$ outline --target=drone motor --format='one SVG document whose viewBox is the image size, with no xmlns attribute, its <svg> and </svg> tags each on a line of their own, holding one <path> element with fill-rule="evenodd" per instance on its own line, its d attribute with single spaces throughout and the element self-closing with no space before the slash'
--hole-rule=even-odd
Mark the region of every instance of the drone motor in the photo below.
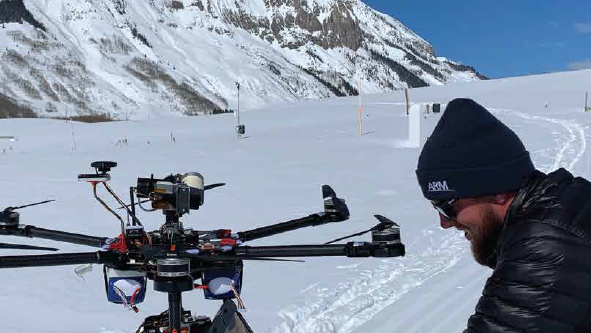
<svg viewBox="0 0 591 333">
<path fill-rule="evenodd" d="M 371 232 L 372 239 L 372 243 L 376 244 L 383 243 L 390 245 L 391 244 L 396 244 L 401 242 L 400 235 L 400 229 L 396 227 L 389 227 L 382 230 L 375 230 Z"/>
<path fill-rule="evenodd" d="M 154 289 L 159 292 L 178 293 L 178 297 L 180 297 L 180 292 L 186 292 L 194 289 L 194 281 L 190 272 L 190 260 L 185 258 L 165 258 L 157 260 L 157 276 L 154 280 Z"/>
<path fill-rule="evenodd" d="M 5 227 L 7 228 L 12 227 L 16 227 L 19 225 L 19 221 L 20 217 L 18 212 L 15 212 L 9 209 L 0 212 L 0 227 Z"/>
<path fill-rule="evenodd" d="M 168 258 L 164 259 L 157 259 L 157 272 L 158 276 L 171 278 L 189 276 L 190 274 L 190 260 L 183 258 Z"/>
</svg>

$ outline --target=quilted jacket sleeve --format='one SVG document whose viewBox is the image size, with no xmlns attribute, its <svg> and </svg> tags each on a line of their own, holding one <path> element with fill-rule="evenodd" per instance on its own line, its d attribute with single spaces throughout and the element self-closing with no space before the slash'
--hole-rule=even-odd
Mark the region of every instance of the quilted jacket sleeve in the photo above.
<svg viewBox="0 0 591 333">
<path fill-rule="evenodd" d="M 586 329 L 582 323 L 587 319 L 591 302 L 591 248 L 559 225 L 554 225 L 532 221 L 525 221 L 507 228 L 497 260 L 497 264 L 491 277 L 487 280 L 481 297 L 476 307 L 476 313 L 470 317 L 466 332 L 473 333 L 495 332 L 502 333 L 529 332 L 581 332 Z"/>
</svg>

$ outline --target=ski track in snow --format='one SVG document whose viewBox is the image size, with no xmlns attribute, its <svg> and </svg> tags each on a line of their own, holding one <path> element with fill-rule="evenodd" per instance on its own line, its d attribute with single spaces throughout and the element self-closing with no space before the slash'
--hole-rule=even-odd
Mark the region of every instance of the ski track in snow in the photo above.
<svg viewBox="0 0 591 333">
<path fill-rule="evenodd" d="M 348 268 L 351 276 L 355 276 L 354 280 L 339 284 L 335 289 L 321 288 L 316 289 L 318 298 L 308 302 L 305 306 L 297 308 L 293 307 L 280 311 L 280 315 L 284 320 L 283 324 L 268 331 L 275 333 L 283 332 L 296 333 L 334 333 L 349 332 L 369 320 L 378 312 L 396 301 L 407 292 L 420 285 L 430 278 L 445 271 L 456 263 L 466 251 L 466 241 L 460 232 L 454 232 L 447 236 L 438 245 L 430 247 L 419 254 L 411 254 L 395 260 L 387 259 L 382 260 L 380 265 L 376 269 L 359 271 L 353 267 Z"/>
<path fill-rule="evenodd" d="M 516 114 L 525 119 L 541 120 L 561 125 L 568 130 L 568 137 L 562 145 L 555 157 L 553 165 L 545 168 L 545 171 L 551 171 L 563 167 L 570 171 L 572 171 L 575 165 L 580 159 L 586 151 L 586 141 L 584 128 L 581 125 L 571 121 L 535 116 L 529 115 L 520 112 Z M 579 142 L 579 146 L 577 146 L 577 142 Z"/>
<path fill-rule="evenodd" d="M 570 171 L 572 171 L 574 167 L 586 151 L 586 139 L 584 127 L 571 120 L 571 121 L 560 119 L 532 115 L 519 111 L 504 109 L 490 109 L 496 111 L 508 111 L 524 119 L 529 120 L 543 121 L 559 125 L 567 130 L 567 134 L 563 140 L 557 140 L 559 144 L 558 152 L 554 155 L 552 164 L 540 166 L 539 169 L 545 172 L 549 172 L 562 167 Z"/>
<path fill-rule="evenodd" d="M 437 244 L 433 244 L 420 254 L 408 254 L 403 258 L 382 260 L 376 269 L 359 271 L 356 265 L 339 267 L 349 270 L 354 279 L 341 283 L 334 288 L 318 288 L 316 298 L 299 307 L 294 306 L 281 310 L 278 314 L 285 320 L 280 325 L 269 330 L 270 333 L 349 333 L 369 320 L 383 309 L 397 301 L 400 297 L 430 279 L 452 267 L 468 252 L 468 245 L 461 232 L 451 232 Z M 557 141 L 558 150 L 553 158 L 553 163 L 540 166 L 540 170 L 547 172 L 563 167 L 571 171 L 586 151 L 586 140 L 584 127 L 572 121 L 532 115 L 510 109 L 491 109 L 491 111 L 507 111 L 524 119 L 552 123 L 566 129 L 567 135 Z"/>
</svg>

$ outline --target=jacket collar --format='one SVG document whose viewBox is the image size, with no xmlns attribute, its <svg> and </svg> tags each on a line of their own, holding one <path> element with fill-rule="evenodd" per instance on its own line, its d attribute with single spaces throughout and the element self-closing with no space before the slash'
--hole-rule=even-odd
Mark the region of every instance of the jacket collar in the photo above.
<svg viewBox="0 0 591 333">
<path fill-rule="evenodd" d="M 507 228 L 507 225 L 511 223 L 523 205 L 524 202 L 530 195 L 547 176 L 542 171 L 535 170 L 527 179 L 521 189 L 517 193 L 508 209 L 507 213 L 504 218 L 502 230 L 497 240 L 497 244 L 494 252 L 487 258 L 486 263 L 487 266 L 493 269 L 496 267 L 498 254 L 502 249 L 502 244 L 501 240 Z"/>
</svg>

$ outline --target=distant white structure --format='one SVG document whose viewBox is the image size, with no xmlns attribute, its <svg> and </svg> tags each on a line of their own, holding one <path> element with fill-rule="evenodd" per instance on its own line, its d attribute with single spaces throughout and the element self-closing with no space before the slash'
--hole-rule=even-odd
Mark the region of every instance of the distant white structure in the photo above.
<svg viewBox="0 0 591 333">
<path fill-rule="evenodd" d="M 0 136 L 0 140 L 6 140 L 12 142 L 18 141 L 17 140 L 17 138 L 13 136 Z"/>
<path fill-rule="evenodd" d="M 409 147 L 414 148 L 420 148 L 421 144 L 421 139 L 420 135 L 421 135 L 420 127 L 421 117 L 423 107 L 421 104 L 417 104 L 410 107 L 408 119 L 409 119 Z"/>
</svg>

